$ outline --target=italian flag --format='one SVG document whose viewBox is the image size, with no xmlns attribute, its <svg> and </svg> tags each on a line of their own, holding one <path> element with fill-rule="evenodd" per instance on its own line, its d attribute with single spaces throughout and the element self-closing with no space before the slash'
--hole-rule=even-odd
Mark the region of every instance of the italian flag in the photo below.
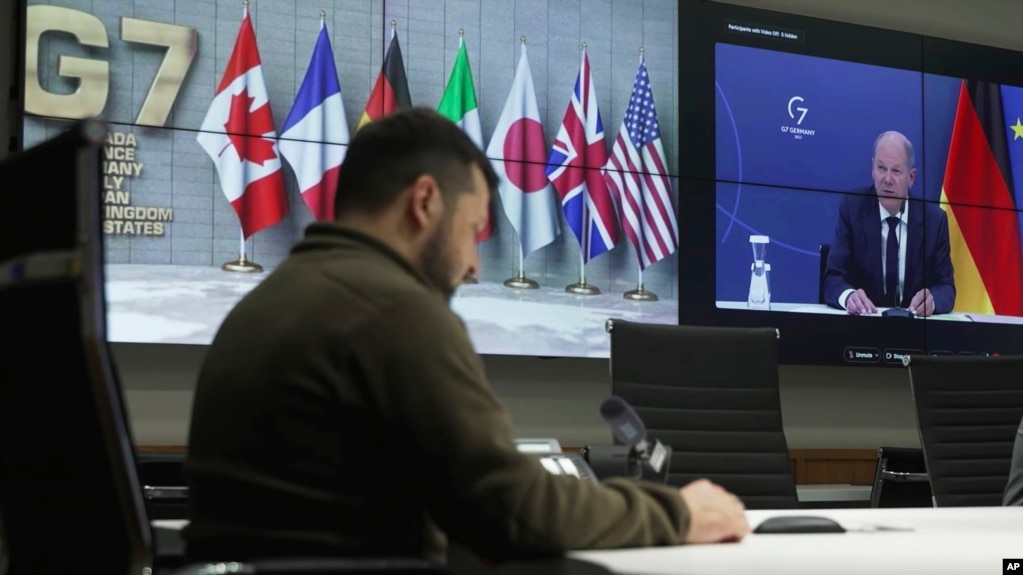
<svg viewBox="0 0 1023 575">
<path fill-rule="evenodd" d="M 472 74 L 464 39 L 459 38 L 459 48 L 452 71 L 438 107 L 438 112 L 457 124 L 482 151 L 483 141 L 479 113 Z M 489 218 L 487 225 L 476 240 L 483 241 L 491 236 L 492 230 Z"/>
</svg>

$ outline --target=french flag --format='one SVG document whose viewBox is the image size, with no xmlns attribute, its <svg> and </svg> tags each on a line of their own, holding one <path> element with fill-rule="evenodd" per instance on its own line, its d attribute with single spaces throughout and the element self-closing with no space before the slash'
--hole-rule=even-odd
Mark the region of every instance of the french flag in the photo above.
<svg viewBox="0 0 1023 575">
<path fill-rule="evenodd" d="M 318 221 L 332 221 L 334 216 L 334 202 L 339 171 L 350 139 L 336 66 L 326 25 L 322 21 L 320 32 L 306 73 L 283 127 L 279 145 L 282 155 L 294 170 L 304 202 Z"/>
</svg>

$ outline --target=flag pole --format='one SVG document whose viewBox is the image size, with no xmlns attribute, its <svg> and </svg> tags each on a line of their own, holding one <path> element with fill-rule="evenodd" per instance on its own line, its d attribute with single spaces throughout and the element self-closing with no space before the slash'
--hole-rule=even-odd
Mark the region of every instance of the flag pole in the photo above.
<svg viewBox="0 0 1023 575">
<path fill-rule="evenodd" d="M 524 254 L 520 236 L 517 229 L 514 231 L 518 246 L 519 262 L 519 267 L 517 275 L 504 281 L 503 284 L 506 287 L 516 289 L 539 289 L 539 283 L 525 276 L 524 268 Z M 527 36 L 523 35 L 520 38 L 520 44 L 525 45 Z"/>
<path fill-rule="evenodd" d="M 246 239 L 244 234 L 244 230 L 240 231 L 239 255 L 237 259 L 223 263 L 221 267 L 224 271 L 244 273 L 259 273 L 263 271 L 263 267 L 256 263 L 246 259 L 245 250 Z"/>
<path fill-rule="evenodd" d="M 579 244 L 579 282 L 566 286 L 565 291 L 572 294 L 579 295 L 600 295 L 600 290 L 595 286 L 587 283 L 585 272 L 585 255 L 589 248 L 589 231 L 590 223 L 587 217 L 587 210 L 588 188 L 587 193 L 583 195 L 581 207 L 582 215 L 582 227 L 581 232 L 582 238 Z M 587 48 L 587 43 L 582 41 L 581 48 L 584 56 Z"/>
<path fill-rule="evenodd" d="M 643 284 L 643 271 L 642 260 L 645 243 L 643 214 L 646 209 L 644 196 L 641 190 L 640 195 L 640 200 L 639 229 L 637 235 L 638 241 L 637 252 L 640 262 L 638 273 L 637 287 L 624 293 L 623 298 L 628 300 L 637 301 L 656 301 L 660 298 L 654 293 L 646 290 Z M 645 49 L 641 46 L 639 50 L 641 62 L 643 59 Z"/>
<path fill-rule="evenodd" d="M 624 299 L 635 301 L 658 301 L 658 296 L 653 292 L 646 290 L 643 283 L 643 270 L 641 266 L 638 271 L 638 277 L 637 288 L 628 291 L 623 294 Z"/>
<path fill-rule="evenodd" d="M 524 254 L 520 241 L 518 246 L 519 260 L 519 269 L 517 275 L 504 281 L 503 284 L 506 287 L 516 289 L 537 289 L 541 286 L 536 281 L 526 277 L 524 270 Z"/>
<path fill-rule="evenodd" d="M 239 255 L 237 259 L 223 263 L 220 268 L 224 271 L 243 273 L 258 273 L 263 271 L 262 266 L 246 259 L 245 248 L 246 239 L 243 229 L 239 231 Z M 243 10 L 247 15 L 249 4 L 249 0 L 243 0 Z"/>
<path fill-rule="evenodd" d="M 601 293 L 598 287 L 587 283 L 585 272 L 584 246 L 580 243 L 579 262 L 580 278 L 578 283 L 568 285 L 565 289 L 566 292 L 576 295 L 598 295 Z"/>
<path fill-rule="evenodd" d="M 479 277 L 471 276 L 463 279 L 463 284 L 479 284 Z M 460 48 L 464 39 L 464 29 L 460 28 L 458 31 L 459 39 L 459 46 Z M 477 256 L 477 261 L 479 261 L 479 244 L 481 243 L 477 240 L 475 248 Z"/>
</svg>

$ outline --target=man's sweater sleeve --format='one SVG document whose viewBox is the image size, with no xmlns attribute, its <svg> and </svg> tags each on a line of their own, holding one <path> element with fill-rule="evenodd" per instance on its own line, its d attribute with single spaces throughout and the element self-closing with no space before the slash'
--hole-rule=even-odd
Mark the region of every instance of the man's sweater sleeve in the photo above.
<svg viewBox="0 0 1023 575">
<path fill-rule="evenodd" d="M 423 296 L 396 307 L 370 336 L 367 348 L 388 350 L 382 358 L 379 404 L 408 450 L 408 464 L 430 514 L 449 537 L 492 559 L 545 555 L 572 549 L 611 548 L 682 544 L 689 529 L 689 512 L 677 488 L 622 478 L 594 484 L 569 476 L 556 476 L 547 472 L 536 457 L 518 452 L 513 440 L 510 416 L 488 384 L 480 358 L 474 351 L 463 323 L 440 299 Z"/>
</svg>

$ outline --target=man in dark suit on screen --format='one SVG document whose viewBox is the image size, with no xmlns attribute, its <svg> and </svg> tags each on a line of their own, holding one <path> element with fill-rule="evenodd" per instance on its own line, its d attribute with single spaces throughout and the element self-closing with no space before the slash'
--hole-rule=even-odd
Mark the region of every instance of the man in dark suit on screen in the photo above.
<svg viewBox="0 0 1023 575">
<path fill-rule="evenodd" d="M 916 175 L 913 145 L 902 133 L 885 131 L 875 141 L 872 168 L 873 186 L 845 197 L 841 202 L 836 230 L 827 261 L 824 282 L 825 301 L 830 306 L 845 310 L 853 315 L 878 313 L 877 307 L 904 308 L 919 317 L 952 312 L 955 301 L 955 289 L 950 251 L 947 214 L 936 204 L 909 200 L 909 193 Z"/>
</svg>

